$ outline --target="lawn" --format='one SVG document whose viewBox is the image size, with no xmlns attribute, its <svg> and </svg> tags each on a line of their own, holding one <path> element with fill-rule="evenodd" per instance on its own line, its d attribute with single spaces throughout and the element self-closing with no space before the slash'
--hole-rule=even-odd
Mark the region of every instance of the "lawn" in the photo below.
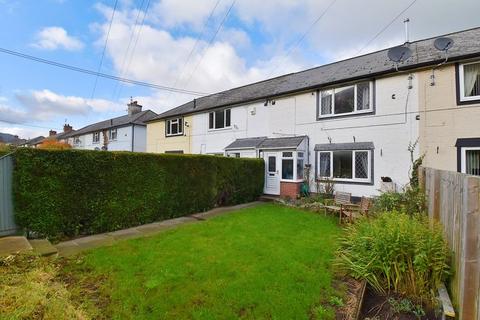
<svg viewBox="0 0 480 320">
<path fill-rule="evenodd" d="M 334 304 L 340 300 L 342 292 L 332 286 L 333 276 L 332 263 L 340 229 L 332 218 L 272 204 L 265 204 L 208 220 L 203 222 L 182 226 L 151 237 L 124 241 L 110 247 L 95 249 L 62 264 L 61 278 L 67 281 L 71 298 L 81 304 L 85 312 L 95 318 L 136 319 L 334 319 Z M 88 290 L 87 279 L 96 279 L 94 290 Z"/>
</svg>

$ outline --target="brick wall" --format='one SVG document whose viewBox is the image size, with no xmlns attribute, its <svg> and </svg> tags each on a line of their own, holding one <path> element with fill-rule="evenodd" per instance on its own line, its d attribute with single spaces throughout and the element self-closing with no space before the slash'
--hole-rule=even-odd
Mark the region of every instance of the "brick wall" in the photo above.
<svg viewBox="0 0 480 320">
<path fill-rule="evenodd" d="M 300 187 L 302 183 L 303 182 L 293 182 L 281 181 L 280 184 L 280 195 L 281 197 L 285 197 L 296 198 L 297 196 L 300 192 Z"/>
</svg>

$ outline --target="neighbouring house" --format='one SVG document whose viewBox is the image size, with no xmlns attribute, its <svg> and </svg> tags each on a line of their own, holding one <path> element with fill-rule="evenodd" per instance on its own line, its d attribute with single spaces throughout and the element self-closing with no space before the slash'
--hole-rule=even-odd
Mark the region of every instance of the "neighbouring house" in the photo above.
<svg viewBox="0 0 480 320">
<path fill-rule="evenodd" d="M 43 136 L 40 136 L 24 141 L 24 143 L 18 145 L 19 147 L 23 147 L 36 148 L 44 141 L 45 137 Z"/>
<path fill-rule="evenodd" d="M 420 143 L 421 153 L 425 155 L 423 162 L 425 166 L 446 170 L 462 172 L 473 175 L 480 175 L 480 57 L 476 54 L 472 54 L 471 58 L 459 61 L 450 61 L 434 70 L 430 68 L 419 73 L 419 80 L 423 84 L 419 91 L 420 105 Z M 453 45 L 471 46 L 479 50 L 480 37 L 473 39 L 467 39 L 462 43 Z"/>
<path fill-rule="evenodd" d="M 453 93 L 457 88 L 454 78 L 448 78 L 443 70 L 480 56 L 480 28 L 448 34 L 456 43 L 448 52 L 448 60 L 445 64 L 445 53 L 434 48 L 435 37 L 405 44 L 413 53 L 411 57 L 403 62 L 395 63 L 388 59 L 388 49 L 251 84 L 199 98 L 163 113 L 147 122 L 147 152 L 175 152 L 263 158 L 266 164 L 264 192 L 268 194 L 295 196 L 303 179 L 304 166 L 310 165 L 311 179 L 324 178 L 335 180 L 335 190 L 349 192 L 356 196 L 375 195 L 387 186 L 389 190 L 399 190 L 409 182 L 409 173 L 411 169 L 411 155 L 408 148 L 420 139 L 420 147 L 413 151 L 413 158 L 419 157 L 421 151 L 430 148 L 421 125 L 424 116 L 430 116 L 430 110 L 423 112 L 426 94 L 436 96 L 428 104 L 430 109 L 437 105 L 434 101 L 443 100 L 446 95 L 443 84 Z M 478 136 L 478 127 L 465 130 L 458 138 Z M 429 75 L 435 67 L 439 85 L 431 87 Z M 452 148 L 455 142 L 446 142 Z M 393 181 L 387 185 L 382 180 Z"/>
<path fill-rule="evenodd" d="M 68 124 L 64 124 L 62 133 L 57 133 L 56 131 L 52 130 L 49 131 L 49 136 L 45 139 L 50 139 L 55 140 L 59 142 L 66 143 L 70 145 L 73 145 L 73 138 L 72 136 L 75 132 L 72 126 Z"/>
<path fill-rule="evenodd" d="M 142 111 L 142 106 L 135 101 L 131 101 L 128 105 L 128 114 L 89 125 L 78 130 L 72 132 L 65 137 L 71 140 L 75 149 L 101 150 L 142 152 L 146 152 L 146 122 L 158 115 L 154 111 L 148 110 Z"/>
</svg>

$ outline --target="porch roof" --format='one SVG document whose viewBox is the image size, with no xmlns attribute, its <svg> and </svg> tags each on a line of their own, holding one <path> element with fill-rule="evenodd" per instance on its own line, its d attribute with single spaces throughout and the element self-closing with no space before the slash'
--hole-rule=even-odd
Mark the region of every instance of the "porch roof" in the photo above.
<svg viewBox="0 0 480 320">
<path fill-rule="evenodd" d="M 258 137 L 237 139 L 225 148 L 225 150 L 246 149 L 288 149 L 297 148 L 307 136 L 296 136 L 294 137 L 280 137 L 276 138 Z"/>
<path fill-rule="evenodd" d="M 373 142 L 356 142 L 352 143 L 334 143 L 320 144 L 316 144 L 314 150 L 317 151 L 326 151 L 347 150 L 370 150 L 374 149 L 374 145 Z"/>
</svg>

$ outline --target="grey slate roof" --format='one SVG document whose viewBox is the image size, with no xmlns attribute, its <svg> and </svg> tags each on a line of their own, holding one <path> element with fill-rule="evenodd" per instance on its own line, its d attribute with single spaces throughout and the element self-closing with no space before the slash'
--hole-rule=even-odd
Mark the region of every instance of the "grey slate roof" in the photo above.
<svg viewBox="0 0 480 320">
<path fill-rule="evenodd" d="M 86 126 L 71 133 L 67 135 L 63 136 L 63 138 L 76 136 L 108 129 L 113 128 L 125 126 L 133 124 L 138 125 L 146 125 L 145 122 L 157 116 L 157 114 L 150 110 L 146 110 L 132 115 L 126 115 L 106 120 Z"/>
<path fill-rule="evenodd" d="M 45 140 L 45 137 L 43 136 L 40 136 L 33 138 L 26 141 L 25 144 L 29 146 L 32 146 L 40 143 L 44 141 L 42 140 Z"/>
<path fill-rule="evenodd" d="M 246 149 L 246 148 L 271 149 L 283 148 L 286 149 L 297 148 L 307 136 L 297 136 L 295 137 L 284 137 L 276 138 L 258 137 L 237 139 L 225 148 L 225 150 Z"/>
<path fill-rule="evenodd" d="M 388 49 L 375 52 L 341 61 L 298 72 L 285 75 L 221 92 L 199 98 L 172 109 L 157 116 L 152 120 L 158 120 L 170 117 L 204 111 L 215 108 L 253 101 L 266 99 L 285 94 L 299 91 L 318 88 L 343 82 L 372 77 L 395 72 L 395 66 L 387 57 Z M 454 46 L 448 51 L 449 61 L 455 61 L 467 58 L 480 56 L 480 27 L 444 35 L 454 39 Z M 444 60 L 443 52 L 438 52 L 432 44 L 437 37 L 411 42 L 409 46 L 413 53 L 409 59 L 398 66 L 399 70 L 412 69 L 437 64 Z"/>
<path fill-rule="evenodd" d="M 236 149 L 257 148 L 267 137 L 255 137 L 251 138 L 245 138 L 237 139 L 225 148 L 225 150 L 234 149 Z"/>
<path fill-rule="evenodd" d="M 373 142 L 355 142 L 353 143 L 336 143 L 320 144 L 316 144 L 314 150 L 317 151 L 326 151 L 347 150 L 373 150 L 374 146 Z"/>
</svg>

